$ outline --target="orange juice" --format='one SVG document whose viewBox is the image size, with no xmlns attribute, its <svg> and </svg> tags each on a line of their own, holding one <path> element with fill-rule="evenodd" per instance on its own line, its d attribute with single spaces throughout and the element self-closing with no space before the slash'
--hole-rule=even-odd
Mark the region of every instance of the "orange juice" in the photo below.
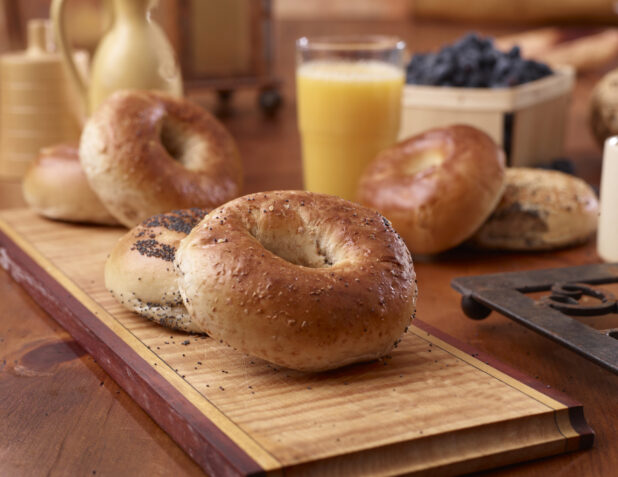
<svg viewBox="0 0 618 477">
<path fill-rule="evenodd" d="M 303 167 L 305 188 L 311 191 L 336 195 L 354 201 L 359 178 L 367 164 L 383 149 L 393 144 L 397 137 L 400 122 L 401 96 L 404 79 L 402 69 L 382 61 L 315 60 L 301 65 L 297 71 L 297 91 L 299 126 L 302 138 Z"/>
</svg>

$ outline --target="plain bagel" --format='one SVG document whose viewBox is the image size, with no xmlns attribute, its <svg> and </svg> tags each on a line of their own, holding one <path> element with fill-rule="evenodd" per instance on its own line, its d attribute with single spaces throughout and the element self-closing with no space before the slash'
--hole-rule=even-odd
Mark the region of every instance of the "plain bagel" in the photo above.
<svg viewBox="0 0 618 477">
<path fill-rule="evenodd" d="M 108 225 L 115 225 L 119 222 L 110 214 L 90 187 L 79 160 L 77 145 L 68 143 L 55 145 L 41 149 L 39 156 L 29 165 L 22 182 L 22 188 L 24 199 L 28 205 L 41 215 L 50 219 Z"/>
<path fill-rule="evenodd" d="M 433 129 L 403 141 L 380 153 L 364 172 L 359 184 L 358 197 L 362 204 L 377 210 L 386 216 L 401 235 L 413 253 L 430 254 L 441 252 L 459 244 L 471 236 L 489 216 L 499 200 L 503 189 L 505 164 L 504 153 L 487 134 L 470 126 L 456 125 L 448 127 Z"/>
<path fill-rule="evenodd" d="M 177 280 L 173 262 L 179 243 L 206 214 L 208 210 L 195 208 L 155 215 L 134 228 L 120 238 L 106 261 L 104 270 L 106 287 L 123 306 L 163 326 L 191 332 L 201 332 L 200 328 L 196 326 L 189 316 L 178 291 Z"/>
<path fill-rule="evenodd" d="M 574 245 L 585 241 L 596 231 L 598 219 L 599 205 L 596 195 L 592 188 L 581 179 L 558 171 L 524 168 L 512 168 L 506 170 L 506 188 L 498 205 L 487 221 L 471 239 L 475 245 L 485 248 L 511 250 L 545 250 Z"/>
<path fill-rule="evenodd" d="M 109 97 L 88 121 L 82 133 L 80 144 L 80 158 L 86 174 L 93 188 L 108 210 L 125 226 L 131 227 L 155 214 L 189 207 L 213 208 L 237 196 L 241 191 L 242 173 L 238 151 L 230 134 L 214 117 L 192 102 L 159 92 L 143 91 L 120 91 Z"/>
<path fill-rule="evenodd" d="M 336 197 L 306 192 L 279 191 L 249 195 L 234 200 L 212 211 L 181 243 L 176 256 L 179 288 L 192 319 L 210 336 L 246 353 L 289 368 L 307 371 L 327 370 L 355 362 L 371 360 L 387 354 L 400 339 L 414 315 L 417 289 L 411 255 L 405 245 L 386 219 L 376 212 Z"/>
</svg>

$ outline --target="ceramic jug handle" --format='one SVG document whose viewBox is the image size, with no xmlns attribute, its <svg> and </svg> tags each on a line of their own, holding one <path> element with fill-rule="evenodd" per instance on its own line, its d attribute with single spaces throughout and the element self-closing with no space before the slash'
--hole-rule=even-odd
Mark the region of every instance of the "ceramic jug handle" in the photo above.
<svg viewBox="0 0 618 477">
<path fill-rule="evenodd" d="M 71 47 L 67 40 L 64 18 L 65 4 L 65 0 L 52 0 L 50 12 L 54 33 L 62 59 L 70 75 L 71 79 L 75 85 L 82 103 L 83 111 L 89 111 L 87 100 L 87 86 L 82 76 L 79 72 L 75 63 Z"/>
</svg>

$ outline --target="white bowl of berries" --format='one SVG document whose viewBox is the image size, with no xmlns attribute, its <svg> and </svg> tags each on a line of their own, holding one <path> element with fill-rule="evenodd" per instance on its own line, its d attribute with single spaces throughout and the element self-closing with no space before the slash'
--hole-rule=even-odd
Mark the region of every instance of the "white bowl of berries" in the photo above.
<svg viewBox="0 0 618 477">
<path fill-rule="evenodd" d="M 554 158 L 563 156 L 566 121 L 575 76 L 572 67 L 551 68 L 542 63 L 522 58 L 516 46 L 506 53 L 495 49 L 491 39 L 469 34 L 454 44 L 443 47 L 438 53 L 415 54 L 407 67 L 406 85 L 404 89 L 400 139 L 409 137 L 431 128 L 457 124 L 468 124 L 483 130 L 505 149 L 509 166 L 543 165 Z"/>
</svg>

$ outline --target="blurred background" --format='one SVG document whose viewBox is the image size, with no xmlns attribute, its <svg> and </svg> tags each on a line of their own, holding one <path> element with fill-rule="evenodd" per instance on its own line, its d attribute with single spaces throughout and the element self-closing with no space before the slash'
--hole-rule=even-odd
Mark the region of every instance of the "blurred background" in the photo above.
<svg viewBox="0 0 618 477">
<path fill-rule="evenodd" d="M 531 25 L 563 24 L 573 26 L 616 25 L 618 18 L 616 13 L 618 2 L 611 0 L 520 0 L 514 3 L 495 0 L 358 0 L 352 2 L 344 0 L 234 0 L 218 1 L 196 0 L 158 0 L 154 17 L 164 28 L 173 44 L 178 47 L 182 44 L 182 27 L 189 26 L 196 40 L 211 33 L 207 27 L 218 27 L 218 40 L 224 43 L 242 43 L 243 34 L 250 30 L 250 21 L 256 19 L 255 15 L 257 11 L 276 21 L 312 20 L 389 21 L 396 20 L 421 21 L 436 20 L 508 27 Z M 0 52 L 24 46 L 27 21 L 32 18 L 48 18 L 50 0 L 0 0 Z M 92 50 L 109 22 L 105 5 L 109 0 L 69 0 L 69 27 L 71 38 L 76 46 Z"/>
<path fill-rule="evenodd" d="M 571 65 L 577 76 L 565 137 L 565 152 L 581 164 L 579 173 L 590 182 L 597 183 L 600 173 L 601 146 L 590 131 L 588 121 L 589 97 L 594 87 L 605 74 L 618 67 L 617 1 L 611 0 L 523 0 L 507 2 L 500 0 L 357 0 L 353 2 L 341 0 L 158 0 L 152 15 L 165 32 L 176 52 L 187 94 L 222 117 L 232 115 L 238 120 L 259 110 L 274 112 L 285 102 L 289 104 L 277 122 L 263 125 L 269 133 L 295 116 L 295 51 L 294 40 L 300 36 L 333 35 L 363 33 L 396 35 L 406 40 L 409 53 L 434 51 L 472 31 L 496 38 L 497 46 L 505 50 L 519 44 L 523 56 L 555 65 Z M 92 53 L 111 21 L 111 0 L 68 0 L 66 26 L 72 46 Z M 50 0 L 0 0 L 0 53 L 23 50 L 26 45 L 27 25 L 31 18 L 49 18 Z M 296 137 L 295 124 L 284 129 L 292 138 Z M 243 127 L 227 122 L 230 128 Z"/>
</svg>

